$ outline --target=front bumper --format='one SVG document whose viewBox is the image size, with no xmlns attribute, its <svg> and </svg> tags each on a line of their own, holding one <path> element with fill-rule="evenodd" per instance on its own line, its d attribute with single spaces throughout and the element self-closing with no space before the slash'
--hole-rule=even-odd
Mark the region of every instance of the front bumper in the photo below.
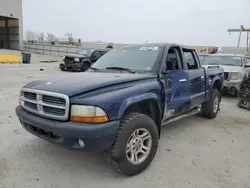
<svg viewBox="0 0 250 188">
<path fill-rule="evenodd" d="M 114 142 L 119 128 L 119 121 L 112 121 L 107 123 L 99 124 L 85 124 L 70 122 L 62 122 L 43 118 L 28 112 L 19 105 L 16 109 L 16 113 L 19 118 L 22 125 L 25 129 L 36 136 L 48 141 L 62 146 L 69 149 L 79 149 L 89 151 L 104 151 L 108 149 Z M 81 147 L 78 142 L 78 139 L 81 139 L 84 143 L 84 147 Z"/>
<path fill-rule="evenodd" d="M 76 65 L 72 63 L 73 64 L 69 64 L 61 63 L 59 66 L 60 69 L 65 69 L 65 70 L 69 69 L 73 69 Z"/>
<path fill-rule="evenodd" d="M 239 91 L 240 90 L 240 86 L 242 82 L 241 80 L 231 81 L 226 81 L 225 79 L 223 86 L 224 93 L 225 92 L 234 93 Z"/>
</svg>

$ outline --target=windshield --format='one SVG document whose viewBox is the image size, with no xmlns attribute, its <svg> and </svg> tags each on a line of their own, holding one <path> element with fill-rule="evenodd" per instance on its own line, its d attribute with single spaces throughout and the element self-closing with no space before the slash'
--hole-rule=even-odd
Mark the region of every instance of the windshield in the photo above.
<svg viewBox="0 0 250 188">
<path fill-rule="evenodd" d="M 203 64 L 208 57 L 208 55 L 200 54 L 199 57 L 202 64 Z"/>
<path fill-rule="evenodd" d="M 209 56 L 205 62 L 204 61 L 204 65 L 220 65 L 237 66 L 242 66 L 242 59 L 241 57 L 231 56 Z"/>
<path fill-rule="evenodd" d="M 107 53 L 95 63 L 92 67 L 92 68 L 101 69 L 106 69 L 112 67 L 118 67 L 126 69 L 131 69 L 137 71 L 152 71 L 154 65 L 161 50 L 157 47 L 143 47 L 139 46 L 133 47 L 135 46 L 131 47 L 126 47 L 118 49 L 115 49 Z"/>
</svg>

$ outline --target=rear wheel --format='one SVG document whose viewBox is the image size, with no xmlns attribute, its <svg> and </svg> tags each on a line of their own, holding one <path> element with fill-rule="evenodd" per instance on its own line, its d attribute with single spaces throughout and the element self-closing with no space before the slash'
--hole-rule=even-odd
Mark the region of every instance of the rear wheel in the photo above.
<svg viewBox="0 0 250 188">
<path fill-rule="evenodd" d="M 113 164 L 116 169 L 122 174 L 129 176 L 137 175 L 146 169 L 151 163 L 155 156 L 158 146 L 158 141 L 159 139 L 157 127 L 154 121 L 149 117 L 143 114 L 134 112 L 128 114 L 124 116 L 121 122 L 120 129 L 118 134 L 117 139 L 110 152 L 108 158 Z"/>
<path fill-rule="evenodd" d="M 207 118 L 212 119 L 216 117 L 220 108 L 220 104 L 221 98 L 220 92 L 216 89 L 214 88 L 212 92 L 212 96 L 210 100 L 202 104 L 202 112 L 201 112 L 203 116 Z"/>
<path fill-rule="evenodd" d="M 238 107 L 240 108 L 244 107 L 242 105 L 244 104 L 244 100 L 243 99 L 239 99 L 238 103 L 237 104 Z"/>
<path fill-rule="evenodd" d="M 250 102 L 248 102 L 247 107 L 248 110 L 250 110 Z"/>
</svg>

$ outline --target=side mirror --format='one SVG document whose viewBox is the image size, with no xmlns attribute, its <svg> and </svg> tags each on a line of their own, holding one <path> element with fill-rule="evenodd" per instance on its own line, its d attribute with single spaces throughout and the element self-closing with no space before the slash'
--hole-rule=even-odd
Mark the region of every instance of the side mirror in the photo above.
<svg viewBox="0 0 250 188">
<path fill-rule="evenodd" d="M 168 71 L 165 69 L 163 69 L 162 74 L 168 74 Z"/>
<path fill-rule="evenodd" d="M 250 67 L 250 63 L 248 63 L 244 65 L 244 67 L 249 68 Z"/>
</svg>

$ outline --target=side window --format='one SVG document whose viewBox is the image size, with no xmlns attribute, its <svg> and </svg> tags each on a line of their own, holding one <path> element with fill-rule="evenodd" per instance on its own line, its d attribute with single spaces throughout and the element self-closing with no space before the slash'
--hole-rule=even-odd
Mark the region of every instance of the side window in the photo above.
<svg viewBox="0 0 250 188">
<path fill-rule="evenodd" d="M 179 53 L 177 49 L 178 48 L 170 48 L 167 55 L 166 60 L 166 69 L 171 71 L 172 70 L 182 70 L 182 64 L 180 58 Z"/>
<path fill-rule="evenodd" d="M 93 57 L 98 58 L 102 57 L 101 56 L 101 55 L 100 51 L 96 51 L 93 53 Z"/>
<path fill-rule="evenodd" d="M 197 61 L 196 60 L 194 51 L 190 50 L 185 50 L 185 49 L 183 50 L 184 56 L 184 63 L 186 63 L 188 68 L 188 70 L 200 69 L 199 68 L 199 66 Z"/>
<path fill-rule="evenodd" d="M 105 51 L 101 51 L 101 56 L 102 56 L 108 52 Z"/>
</svg>

